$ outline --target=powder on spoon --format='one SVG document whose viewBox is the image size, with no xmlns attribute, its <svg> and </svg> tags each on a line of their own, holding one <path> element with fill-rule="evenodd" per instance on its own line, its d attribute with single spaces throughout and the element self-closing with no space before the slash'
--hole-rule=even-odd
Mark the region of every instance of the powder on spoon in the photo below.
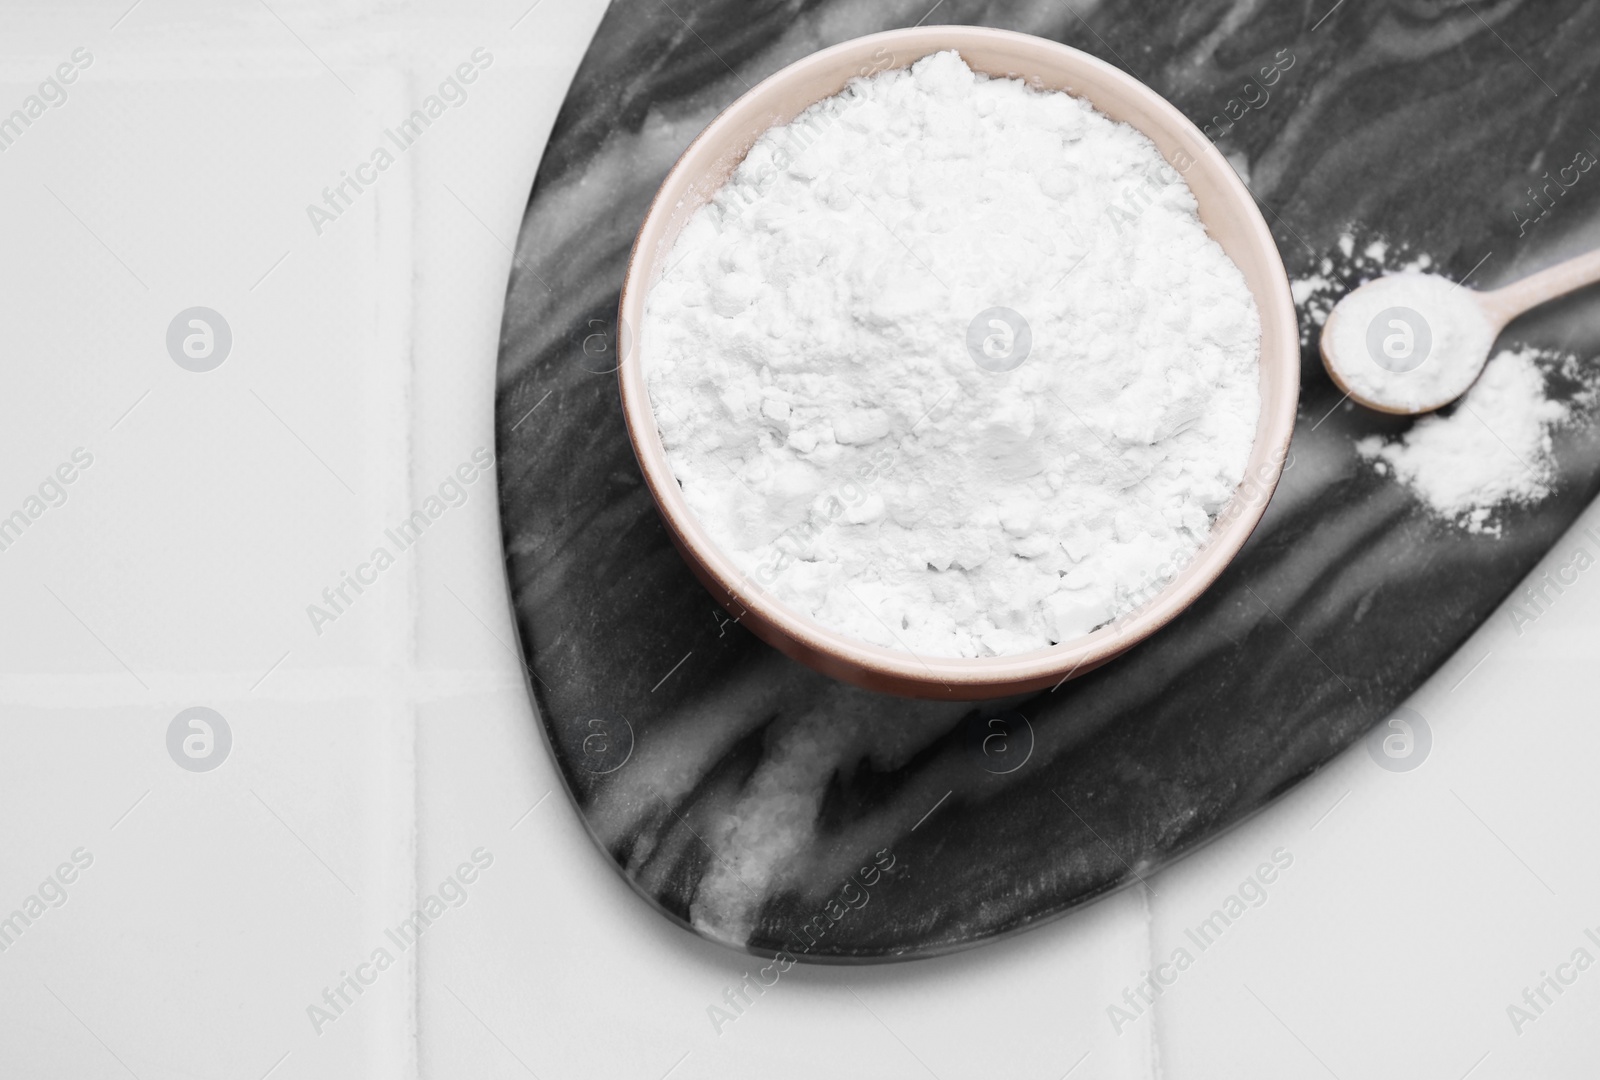
<svg viewBox="0 0 1600 1080">
<path fill-rule="evenodd" d="M 1400 410 L 1433 409 L 1460 396 L 1474 382 L 1496 336 L 1471 291 L 1437 274 L 1403 273 L 1377 278 L 1353 292 L 1338 304 L 1328 324 L 1328 356 L 1346 387 L 1361 399 Z"/>
<path fill-rule="evenodd" d="M 1259 414 L 1259 314 L 1242 274 L 1204 230 L 1192 192 L 1147 137 L 1069 95 L 975 74 L 951 51 L 863 80 L 762 136 L 714 199 L 691 216 L 647 301 L 640 352 L 666 454 L 692 512 L 751 582 L 834 630 L 879 645 L 939 656 L 1013 655 L 1081 635 L 1138 607 L 1202 546 L 1244 475 Z"/>
</svg>

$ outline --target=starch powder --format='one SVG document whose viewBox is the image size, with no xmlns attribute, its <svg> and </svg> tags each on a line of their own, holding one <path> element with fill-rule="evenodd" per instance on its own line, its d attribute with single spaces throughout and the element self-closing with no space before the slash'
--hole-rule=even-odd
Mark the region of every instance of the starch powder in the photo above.
<svg viewBox="0 0 1600 1080">
<path fill-rule="evenodd" d="M 1441 412 L 1425 416 L 1397 438 L 1369 436 L 1356 442 L 1357 454 L 1379 473 L 1398 480 L 1435 515 L 1470 533 L 1498 536 L 1502 530 L 1501 510 L 1509 506 L 1533 507 L 1551 495 L 1558 481 L 1553 432 L 1589 413 L 1600 398 L 1600 379 L 1593 366 L 1570 354 L 1521 345 L 1501 347 L 1462 400 Z M 1431 272 L 1436 263 L 1430 254 L 1379 238 L 1364 246 L 1348 231 L 1339 238 L 1337 256 L 1331 251 L 1310 273 L 1292 282 L 1292 291 L 1309 327 L 1322 326 L 1337 306 L 1342 323 L 1347 306 L 1382 280 L 1395 283 L 1397 306 L 1425 314 L 1430 327 L 1441 322 L 1446 328 L 1440 339 L 1429 344 L 1442 385 L 1443 371 L 1472 371 L 1488 346 L 1472 323 L 1477 311 L 1458 311 L 1465 334 L 1450 331 L 1451 320 L 1439 314 L 1447 307 L 1474 300 L 1466 290 Z M 1396 372 L 1387 377 L 1391 392 L 1411 381 L 1412 373 Z M 1564 389 L 1553 395 L 1550 378 L 1557 374 Z M 1349 283 L 1364 280 L 1373 282 L 1351 294 Z M 1340 349 L 1344 354 L 1361 348 L 1358 341 Z M 1400 330 L 1384 322 L 1379 333 Z M 1443 297 L 1443 306 L 1428 300 Z"/>
<path fill-rule="evenodd" d="M 641 359 L 668 459 L 692 512 L 753 584 L 828 627 L 871 643 L 928 655 L 970 657 L 1025 652 L 1088 633 L 1151 599 L 1201 546 L 1244 475 L 1259 415 L 1259 314 L 1242 275 L 1205 231 L 1189 188 L 1146 137 L 1071 96 L 974 74 L 953 51 L 863 80 L 763 136 L 712 201 L 691 216 L 649 297 L 640 336 Z"/>
<path fill-rule="evenodd" d="M 1328 325 L 1328 356 L 1336 363 L 1342 382 L 1362 399 L 1401 410 L 1431 409 L 1461 396 L 1476 379 L 1496 337 L 1473 292 L 1439 275 L 1403 272 L 1381 277 L 1359 288 L 1339 303 Z"/>
<path fill-rule="evenodd" d="M 1469 532 L 1499 534 L 1493 513 L 1502 505 L 1537 503 L 1550 493 L 1556 475 L 1551 430 L 1570 419 L 1570 406 L 1546 396 L 1546 379 L 1537 361 L 1550 358 L 1534 349 L 1520 348 L 1499 352 L 1452 413 L 1426 416 L 1399 438 L 1386 442 L 1381 436 L 1370 436 L 1357 443 L 1357 452 L 1381 472 L 1391 472 L 1409 487 L 1436 515 L 1453 521 Z"/>
</svg>

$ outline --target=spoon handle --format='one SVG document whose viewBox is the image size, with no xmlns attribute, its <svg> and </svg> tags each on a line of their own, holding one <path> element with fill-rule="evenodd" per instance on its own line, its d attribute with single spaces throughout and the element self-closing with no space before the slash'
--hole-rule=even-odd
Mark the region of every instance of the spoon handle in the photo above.
<svg viewBox="0 0 1600 1080">
<path fill-rule="evenodd" d="M 1533 308 L 1583 287 L 1600 281 L 1600 248 L 1569 259 L 1498 289 L 1479 294 L 1485 311 L 1500 327 Z"/>
</svg>

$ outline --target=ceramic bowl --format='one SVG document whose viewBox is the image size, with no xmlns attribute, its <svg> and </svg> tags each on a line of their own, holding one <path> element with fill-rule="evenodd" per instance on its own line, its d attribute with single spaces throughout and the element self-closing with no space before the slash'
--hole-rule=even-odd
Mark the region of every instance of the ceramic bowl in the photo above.
<svg viewBox="0 0 1600 1080">
<path fill-rule="evenodd" d="M 1260 309 L 1261 412 L 1245 479 L 1216 521 L 1206 544 L 1161 590 L 1138 609 L 1080 638 L 1022 654 L 969 659 L 920 655 L 874 645 L 827 628 L 763 590 L 717 547 L 690 509 L 673 474 L 655 421 L 635 333 L 618 369 L 621 396 L 633 449 L 674 543 L 696 575 L 742 625 L 785 654 L 825 674 L 868 689 L 922 698 L 977 700 L 1036 691 L 1090 671 L 1150 636 L 1189 605 L 1217 578 L 1254 530 L 1279 479 L 1296 413 L 1300 359 L 1298 326 L 1286 274 L 1273 238 L 1245 184 L 1200 130 L 1163 98 L 1125 73 L 1080 51 L 1034 36 L 979 27 L 937 26 L 892 31 L 855 39 L 808 56 L 766 79 L 728 107 L 692 142 L 665 179 L 638 231 L 621 296 L 619 320 L 623 335 L 642 326 L 648 292 L 664 269 L 674 241 L 691 215 L 724 183 L 760 135 L 844 88 L 857 75 L 906 66 L 929 54 L 954 48 L 974 71 L 1070 93 L 1146 134 L 1191 187 L 1207 229 L 1241 271 Z"/>
</svg>

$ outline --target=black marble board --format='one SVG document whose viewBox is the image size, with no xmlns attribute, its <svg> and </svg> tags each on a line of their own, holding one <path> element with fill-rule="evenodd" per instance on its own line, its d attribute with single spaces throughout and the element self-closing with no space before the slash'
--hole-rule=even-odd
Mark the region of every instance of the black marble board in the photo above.
<svg viewBox="0 0 1600 1080">
<path fill-rule="evenodd" d="M 562 109 L 532 189 L 507 293 L 495 402 L 502 528 L 516 617 L 538 713 L 574 803 L 625 879 L 672 920 L 733 947 L 821 962 L 868 962 L 935 955 L 1015 932 L 1134 882 L 1264 806 L 1360 737 L 1446 661 L 1587 505 L 1600 485 L 1600 443 L 1587 413 L 1557 434 L 1558 489 L 1542 504 L 1501 513 L 1501 535 L 1472 535 L 1432 516 L 1402 487 L 1358 462 L 1354 441 L 1409 424 L 1340 404 L 1304 325 L 1302 401 L 1290 468 L 1251 543 L 1208 593 L 1173 624 L 1111 665 L 1039 696 L 974 705 L 919 702 L 864 693 L 792 663 L 735 624 L 681 563 L 648 496 L 624 430 L 615 380 L 616 306 L 630 244 L 650 198 L 677 155 L 715 113 L 760 79 L 819 47 L 924 20 L 997 26 L 1057 39 L 1130 71 L 1201 124 L 1248 179 L 1295 278 L 1332 264 L 1321 307 L 1372 271 L 1359 254 L 1372 241 L 1434 257 L 1441 272 L 1489 286 L 1545 265 L 1593 233 L 1600 202 L 1600 170 L 1543 202 L 1529 198 L 1542 173 L 1600 148 L 1600 93 L 1592 85 L 1600 2 L 1414 0 L 1129 2 L 944 0 L 931 14 L 923 0 L 616 0 L 607 11 Z M 1589 290 L 1517 323 L 1508 336 L 1592 358 L 1600 348 L 1600 296 Z M 1252 77 L 1287 54 L 1294 62 L 1269 89 Z"/>
</svg>

